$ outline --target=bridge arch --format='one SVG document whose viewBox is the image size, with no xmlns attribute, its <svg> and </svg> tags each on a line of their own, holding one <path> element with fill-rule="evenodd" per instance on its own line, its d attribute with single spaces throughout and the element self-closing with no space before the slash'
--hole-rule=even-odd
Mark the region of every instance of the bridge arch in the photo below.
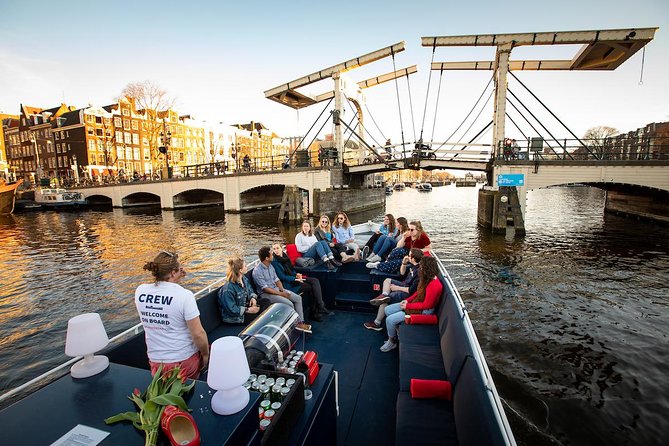
<svg viewBox="0 0 669 446">
<path fill-rule="evenodd" d="M 152 206 L 154 205 L 161 206 L 161 199 L 159 195 L 153 193 L 147 192 L 135 192 L 122 197 L 121 201 L 122 207 Z"/>
<path fill-rule="evenodd" d="M 284 190 L 286 185 L 282 184 L 268 184 L 249 188 L 240 192 L 240 211 L 246 211 L 267 208 L 273 208 L 281 205 Z"/>
<path fill-rule="evenodd" d="M 188 189 L 173 195 L 172 200 L 173 208 L 176 209 L 206 206 L 224 205 L 224 194 L 215 190 L 200 188 L 196 188 L 194 189 Z"/>
<path fill-rule="evenodd" d="M 113 206 L 113 200 L 111 196 L 104 194 L 94 194 L 85 197 L 89 205 L 96 206 Z"/>
</svg>

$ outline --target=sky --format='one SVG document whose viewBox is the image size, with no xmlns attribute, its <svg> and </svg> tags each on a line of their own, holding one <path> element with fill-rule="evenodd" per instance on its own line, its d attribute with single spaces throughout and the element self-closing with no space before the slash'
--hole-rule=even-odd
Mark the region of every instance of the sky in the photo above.
<svg viewBox="0 0 669 446">
<path fill-rule="evenodd" d="M 517 1 L 387 0 L 322 2 L 310 1 L 258 1 L 232 2 L 210 1 L 135 1 L 95 2 L 75 0 L 64 2 L 0 0 L 0 112 L 19 114 L 20 104 L 49 108 L 64 102 L 79 107 L 111 104 L 129 82 L 152 80 L 176 99 L 177 111 L 211 123 L 261 122 L 280 136 L 304 136 L 326 104 L 319 104 L 297 111 L 264 98 L 264 91 L 335 64 L 405 40 L 407 50 L 395 56 L 396 68 L 418 64 L 418 74 L 366 90 L 365 124 L 372 140 L 415 141 L 422 134 L 425 141 L 463 140 L 471 137 L 492 119 L 491 101 L 485 105 L 491 72 L 447 72 L 442 76 L 429 70 L 432 50 L 419 45 L 422 36 L 432 36 L 659 27 L 654 40 L 646 48 L 641 86 L 642 52 L 637 53 L 614 72 L 514 72 L 579 138 L 592 126 L 609 126 L 625 132 L 653 122 L 669 121 L 669 0 L 563 0 L 559 2 Z M 578 49 L 572 46 L 548 47 L 515 48 L 510 59 L 570 59 Z M 434 61 L 493 60 L 495 50 L 489 48 L 436 48 Z M 557 138 L 571 138 L 570 134 L 525 94 L 513 78 L 508 85 Z M 393 59 L 387 58 L 347 73 L 355 82 L 393 71 Z M 332 90 L 333 82 L 326 79 L 303 90 L 314 94 Z M 509 137 L 529 136 L 534 132 L 520 123 L 520 131 L 507 122 Z M 482 136 L 481 142 L 490 142 L 490 131 Z M 327 123 L 320 134 L 333 131 Z M 472 109 L 481 94 L 484 102 Z M 347 111 L 347 121 L 354 115 Z"/>
</svg>

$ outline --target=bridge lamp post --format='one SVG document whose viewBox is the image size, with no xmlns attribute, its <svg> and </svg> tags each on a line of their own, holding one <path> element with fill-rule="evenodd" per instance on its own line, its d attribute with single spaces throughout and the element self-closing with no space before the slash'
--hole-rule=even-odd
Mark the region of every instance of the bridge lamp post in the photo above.
<svg viewBox="0 0 669 446">
<path fill-rule="evenodd" d="M 39 156 L 39 152 L 37 143 L 37 139 L 34 134 L 30 134 L 30 140 L 32 144 L 34 144 L 36 163 L 36 170 L 37 181 L 38 183 L 42 176 L 42 171 L 41 164 Z"/>
<path fill-rule="evenodd" d="M 159 152 L 165 155 L 166 164 L 167 172 L 167 177 L 168 179 L 172 178 L 172 174 L 169 162 L 169 148 L 171 141 L 171 131 L 168 130 L 166 133 L 160 132 L 161 144 L 163 144 L 159 148 Z"/>
</svg>

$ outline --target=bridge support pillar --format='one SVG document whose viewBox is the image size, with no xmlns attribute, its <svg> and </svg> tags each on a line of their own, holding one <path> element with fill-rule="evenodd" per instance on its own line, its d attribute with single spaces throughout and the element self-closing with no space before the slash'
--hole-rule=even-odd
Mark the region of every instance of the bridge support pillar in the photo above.
<svg viewBox="0 0 669 446">
<path fill-rule="evenodd" d="M 524 218 L 524 206 L 520 205 L 524 202 L 525 196 L 524 190 L 518 191 L 516 187 L 501 187 L 497 188 L 483 188 L 479 192 L 477 222 L 481 226 L 488 228 L 494 233 L 506 233 L 507 228 L 511 227 L 515 229 L 516 234 L 522 235 L 525 234 Z"/>
</svg>

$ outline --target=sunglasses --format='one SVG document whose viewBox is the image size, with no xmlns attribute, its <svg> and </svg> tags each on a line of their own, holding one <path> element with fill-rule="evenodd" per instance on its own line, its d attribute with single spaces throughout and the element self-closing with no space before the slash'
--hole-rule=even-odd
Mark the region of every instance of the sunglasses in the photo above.
<svg viewBox="0 0 669 446">
<path fill-rule="evenodd" d="M 417 229 L 415 228 L 410 228 L 409 231 L 412 232 L 417 231 Z"/>
</svg>

